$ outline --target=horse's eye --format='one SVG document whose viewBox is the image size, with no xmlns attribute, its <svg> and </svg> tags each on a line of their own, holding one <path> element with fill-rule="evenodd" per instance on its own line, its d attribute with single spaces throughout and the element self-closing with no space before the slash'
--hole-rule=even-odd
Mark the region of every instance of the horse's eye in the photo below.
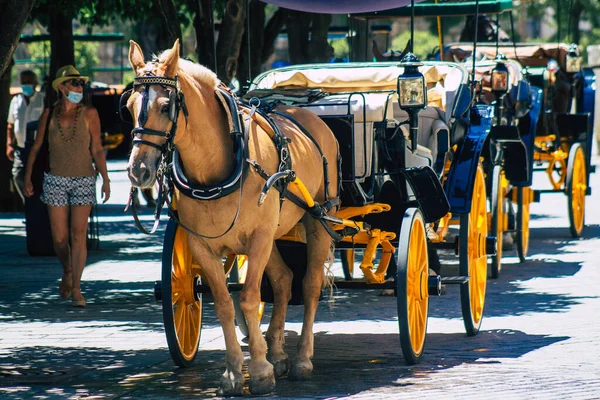
<svg viewBox="0 0 600 400">
<path fill-rule="evenodd" d="M 161 107 L 161 113 L 165 114 L 169 112 L 169 106 L 170 105 L 166 104 Z"/>
</svg>

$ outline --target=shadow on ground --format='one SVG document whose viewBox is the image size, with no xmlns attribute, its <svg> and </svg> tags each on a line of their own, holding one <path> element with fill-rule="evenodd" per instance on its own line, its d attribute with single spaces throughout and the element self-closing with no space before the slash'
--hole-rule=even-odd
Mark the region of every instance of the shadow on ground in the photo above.
<svg viewBox="0 0 600 400">
<path fill-rule="evenodd" d="M 41 395 L 53 395 L 62 397 L 94 395 L 98 398 L 135 397 L 137 391 L 146 398 L 151 397 L 185 398 L 194 397 L 203 398 L 216 396 L 218 383 L 224 368 L 224 351 L 200 351 L 194 365 L 187 369 L 176 368 L 168 358 L 168 352 L 161 350 L 113 351 L 97 348 L 71 348 L 32 347 L 17 349 L 8 356 L 0 357 L 0 391 L 5 397 L 28 398 Z M 517 358 L 527 353 L 567 339 L 567 337 L 551 337 L 539 335 L 528 335 L 519 331 L 483 331 L 477 337 L 467 338 L 461 334 L 429 334 L 426 354 L 418 366 L 405 366 L 398 344 L 398 336 L 393 334 L 316 334 L 313 380 L 304 382 L 293 382 L 284 377 L 278 381 L 276 394 L 278 398 L 322 398 L 345 396 L 383 387 L 407 386 L 417 384 L 420 379 L 432 379 L 437 371 L 450 369 L 463 364 L 499 362 L 496 358 Z M 293 359 L 298 339 L 296 332 L 287 332 L 286 350 Z M 141 374 L 134 371 L 150 364 L 153 359 L 155 363 Z M 244 394 L 249 395 L 247 385 Z M 243 347 L 247 357 L 247 348 Z"/>
</svg>

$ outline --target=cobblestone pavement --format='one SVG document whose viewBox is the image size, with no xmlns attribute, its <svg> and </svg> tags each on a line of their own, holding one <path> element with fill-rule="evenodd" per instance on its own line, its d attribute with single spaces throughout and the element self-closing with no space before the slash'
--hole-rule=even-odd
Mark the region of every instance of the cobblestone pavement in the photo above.
<svg viewBox="0 0 600 400">
<path fill-rule="evenodd" d="M 449 287 L 446 295 L 431 300 L 426 350 L 420 365 L 408 367 L 404 363 L 399 344 L 396 298 L 381 296 L 375 291 L 337 291 L 334 302 L 322 301 L 317 316 L 313 381 L 305 382 L 278 381 L 276 393 L 267 397 L 290 398 L 410 399 L 417 396 L 430 398 L 583 399 L 600 398 L 600 270 L 599 266 L 600 230 L 600 174 L 592 175 L 593 196 L 587 198 L 587 227 L 582 238 L 574 241 L 569 234 L 565 195 L 543 195 L 541 204 L 532 204 L 530 260 L 520 265 L 514 251 L 507 255 L 500 279 L 488 282 L 485 316 L 479 336 L 466 337 L 461 317 L 458 287 Z M 89 301 L 86 309 L 73 309 L 68 301 L 58 298 L 60 269 L 55 258 L 28 256 L 25 250 L 25 233 L 22 214 L 0 214 L 0 398 L 68 398 L 123 399 L 214 398 L 224 363 L 224 342 L 210 302 L 205 300 L 201 350 L 193 367 L 185 370 L 174 367 L 166 347 L 160 306 L 153 300 L 153 282 L 159 278 L 163 230 L 153 236 L 142 235 L 134 226 L 131 216 L 122 212 L 128 190 L 122 162 L 110 163 L 113 194 L 110 204 L 99 207 L 101 250 L 91 252 L 84 276 L 84 291 Z M 300 307 L 291 307 L 286 325 L 288 354 L 294 356 L 302 313 Z M 450 258 L 448 270 L 456 269 L 456 260 Z M 540 189 L 544 177 L 534 184 Z M 148 223 L 151 217 L 146 209 L 145 219 Z"/>
</svg>

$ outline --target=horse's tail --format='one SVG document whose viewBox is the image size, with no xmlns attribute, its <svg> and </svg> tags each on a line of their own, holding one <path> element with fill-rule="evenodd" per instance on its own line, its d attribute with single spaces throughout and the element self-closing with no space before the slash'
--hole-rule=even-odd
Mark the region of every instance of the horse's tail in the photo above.
<svg viewBox="0 0 600 400">
<path fill-rule="evenodd" d="M 333 265 L 335 261 L 335 242 L 332 238 L 327 258 L 325 264 L 324 276 L 322 288 L 328 292 L 329 296 L 329 301 L 334 302 L 334 290 L 336 289 L 334 281 L 335 277 L 333 271 Z"/>
</svg>

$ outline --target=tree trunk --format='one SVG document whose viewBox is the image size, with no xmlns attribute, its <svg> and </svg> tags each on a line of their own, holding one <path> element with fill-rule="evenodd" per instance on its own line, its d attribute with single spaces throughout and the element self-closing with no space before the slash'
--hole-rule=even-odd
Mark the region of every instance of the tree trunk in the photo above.
<svg viewBox="0 0 600 400">
<path fill-rule="evenodd" d="M 22 29 L 30 13 L 35 0 L 5 0 L 0 3 L 0 76 L 4 73 L 12 61 L 12 56 L 14 51 L 17 46 Z"/>
<path fill-rule="evenodd" d="M 329 62 L 334 54 L 332 46 L 328 43 L 328 32 L 331 21 L 331 14 L 313 14 L 312 19 L 311 34 L 311 38 L 308 50 L 309 62 Z"/>
<path fill-rule="evenodd" d="M 237 76 L 243 93 L 245 92 L 253 77 L 257 76 L 261 71 L 262 62 L 261 61 L 262 50 L 264 45 L 265 21 L 265 3 L 256 0 L 252 0 L 249 4 L 248 14 L 251 22 L 249 27 L 250 41 L 250 55 L 248 50 L 248 32 L 245 31 L 241 39 L 238 61 L 238 71 Z M 248 55 L 250 56 L 250 66 L 248 62 Z"/>
<path fill-rule="evenodd" d="M 570 10 L 570 14 L 571 24 L 568 28 L 571 33 L 572 33 L 571 37 L 572 43 L 579 44 L 581 37 L 581 33 L 579 29 L 579 25 L 581 17 L 583 10 L 583 6 L 580 0 L 573 0 Z"/>
<path fill-rule="evenodd" d="M 220 80 L 227 84 L 236 76 L 238 67 L 238 58 L 240 50 L 242 37 L 244 30 L 244 26 L 246 10 L 246 0 L 226 0 L 225 11 L 222 19 L 221 28 L 218 39 L 216 56 L 217 60 L 217 74 Z"/>
<path fill-rule="evenodd" d="M 279 8 L 272 17 L 267 24 L 264 30 L 264 41 L 262 49 L 261 60 L 261 64 L 264 64 L 270 58 L 274 51 L 274 43 L 286 22 L 287 18 L 288 18 L 289 10 L 283 8 Z"/>
<path fill-rule="evenodd" d="M 331 20 L 331 15 L 307 13 L 295 11 L 289 13 L 287 23 L 289 56 L 291 64 L 296 64 L 316 62 L 328 62 L 333 56 L 333 49 L 328 42 L 328 31 Z"/>
<path fill-rule="evenodd" d="M 179 39 L 181 44 L 182 34 L 177 11 L 172 0 L 153 0 L 153 5 L 154 13 L 160 20 L 160 29 L 158 33 L 157 42 L 159 49 L 163 50 L 172 48 L 176 40 Z"/>
<path fill-rule="evenodd" d="M 199 63 L 216 72 L 217 67 L 215 63 L 215 49 L 214 20 L 213 15 L 212 0 L 197 0 L 193 3 L 196 7 L 194 24 L 196 33 L 196 51 Z"/>
<path fill-rule="evenodd" d="M 51 57 L 49 77 L 49 81 L 47 85 L 46 100 L 46 106 L 53 104 L 56 99 L 56 93 L 52 88 L 51 83 L 54 79 L 56 75 L 56 71 L 61 67 L 67 65 L 75 65 L 74 54 L 74 46 L 72 24 L 72 16 L 65 14 L 62 10 L 56 9 L 51 9 L 48 30 L 49 30 L 51 45 Z"/>
<path fill-rule="evenodd" d="M 2 149 L 0 156 L 0 189 L 0 212 L 10 212 L 19 210 L 20 197 L 14 192 L 9 190 L 11 186 L 12 174 L 12 162 L 6 156 L 6 124 L 9 106 L 11 98 L 10 91 L 12 64 L 13 66 L 12 58 L 9 58 L 9 62 L 0 78 L 0 149 Z"/>
<path fill-rule="evenodd" d="M 351 32 L 354 32 L 354 36 L 349 36 L 350 56 L 350 61 L 356 62 L 359 61 L 370 61 L 370 56 L 368 50 L 369 46 L 368 29 L 368 21 L 364 20 L 359 20 L 354 18 L 350 18 L 349 21 L 351 29 Z"/>
<path fill-rule="evenodd" d="M 307 63 L 309 59 L 308 51 L 309 43 L 309 38 L 311 19 L 312 21 L 311 14 L 297 11 L 290 11 L 287 22 L 288 42 L 289 56 L 291 64 L 300 64 Z"/>
</svg>

